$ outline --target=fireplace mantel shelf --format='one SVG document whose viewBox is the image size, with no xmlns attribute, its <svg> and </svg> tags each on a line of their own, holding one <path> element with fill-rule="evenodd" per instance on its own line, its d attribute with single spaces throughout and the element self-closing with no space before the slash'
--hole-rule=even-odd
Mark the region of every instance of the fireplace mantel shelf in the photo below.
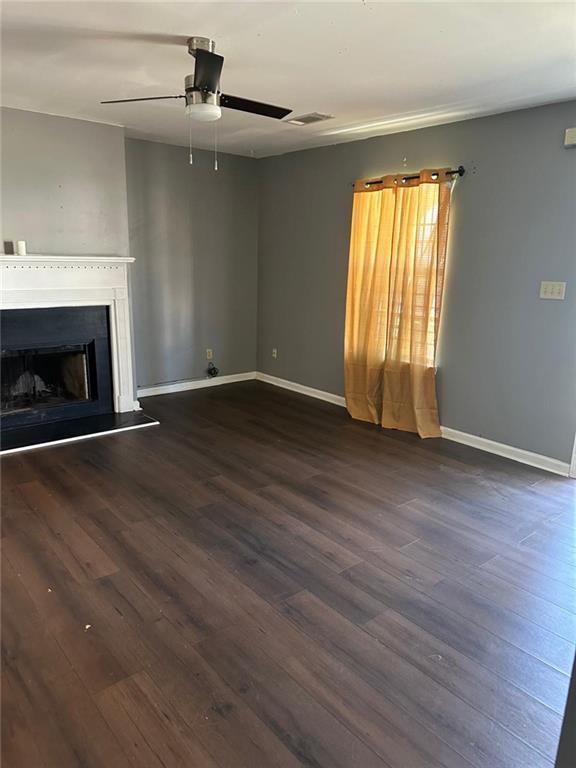
<svg viewBox="0 0 576 768">
<path fill-rule="evenodd" d="M 87 264 L 107 264 L 132 263 L 135 261 L 134 257 L 111 255 L 69 255 L 37 254 L 30 254 L 24 255 L 0 253 L 0 263 L 12 264 L 43 263 L 52 262 L 56 263 Z"/>
</svg>

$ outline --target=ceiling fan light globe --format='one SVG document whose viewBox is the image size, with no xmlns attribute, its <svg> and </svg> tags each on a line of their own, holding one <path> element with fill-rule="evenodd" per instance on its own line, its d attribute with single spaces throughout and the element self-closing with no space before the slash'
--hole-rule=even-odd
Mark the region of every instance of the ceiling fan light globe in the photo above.
<svg viewBox="0 0 576 768">
<path fill-rule="evenodd" d="M 186 105 L 185 110 L 190 119 L 200 122 L 210 122 L 215 121 L 221 118 L 221 109 L 219 105 L 215 104 L 198 102 L 200 103 L 190 103 Z"/>
</svg>

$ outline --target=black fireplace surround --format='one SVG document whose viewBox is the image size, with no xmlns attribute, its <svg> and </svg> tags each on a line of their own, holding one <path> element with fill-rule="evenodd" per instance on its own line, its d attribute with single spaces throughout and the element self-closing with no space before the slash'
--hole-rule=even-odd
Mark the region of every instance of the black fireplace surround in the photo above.
<svg viewBox="0 0 576 768">
<path fill-rule="evenodd" d="M 108 306 L 66 307 L 34 309 L 10 309 L 0 311 L 1 365 L 0 391 L 1 397 L 2 431 L 70 419 L 74 419 L 112 413 L 113 409 Z"/>
</svg>

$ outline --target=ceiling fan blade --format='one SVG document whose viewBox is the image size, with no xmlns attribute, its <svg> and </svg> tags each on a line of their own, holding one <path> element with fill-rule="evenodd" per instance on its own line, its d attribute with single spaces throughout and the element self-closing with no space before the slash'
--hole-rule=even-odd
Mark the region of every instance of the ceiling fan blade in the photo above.
<svg viewBox="0 0 576 768">
<path fill-rule="evenodd" d="M 220 99 L 220 106 L 277 119 L 282 119 L 293 110 L 286 108 L 263 103 L 247 99 L 226 94 L 221 94 Z"/>
<path fill-rule="evenodd" d="M 214 93 L 218 92 L 220 77 L 224 60 L 225 59 L 221 56 L 199 48 L 195 53 L 194 88 L 203 91 Z"/>
<path fill-rule="evenodd" d="M 125 103 L 130 102 L 149 101 L 153 100 L 176 99 L 185 98 L 185 95 L 167 95 L 169 96 L 145 97 L 125 99 L 109 100 L 99 102 L 102 104 L 106 104 Z"/>
</svg>

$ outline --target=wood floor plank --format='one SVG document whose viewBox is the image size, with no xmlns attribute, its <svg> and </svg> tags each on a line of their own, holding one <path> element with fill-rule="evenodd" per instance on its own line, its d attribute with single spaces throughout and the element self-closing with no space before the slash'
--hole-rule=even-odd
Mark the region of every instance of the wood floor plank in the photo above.
<svg viewBox="0 0 576 768">
<path fill-rule="evenodd" d="M 309 481 L 296 487 L 297 491 L 307 499 L 331 514 L 339 516 L 343 520 L 378 541 L 384 541 L 393 546 L 403 546 L 420 537 L 411 531 L 407 531 L 391 520 L 388 513 L 390 509 L 395 509 L 394 505 L 377 499 L 373 497 L 362 498 L 362 493 L 359 489 L 341 485 L 331 491 L 324 477 L 321 481 L 315 476 Z"/>
<path fill-rule="evenodd" d="M 69 511 L 62 506 L 44 486 L 36 482 L 23 484 L 19 488 L 23 497 L 29 505 L 41 518 L 55 535 L 66 544 L 75 557 L 77 562 L 91 578 L 99 578 L 118 571 L 117 566 L 83 529 L 76 523 Z"/>
<path fill-rule="evenodd" d="M 57 766 L 64 768 L 125 768 L 127 761 L 121 746 L 102 718 L 91 698 L 73 671 L 47 682 L 36 670 L 22 668 L 17 663 L 5 668 L 4 675 L 15 694 L 15 698 L 24 717 L 27 731 L 33 737 L 46 768 Z"/>
<path fill-rule="evenodd" d="M 290 537 L 299 550 L 306 553 L 319 561 L 332 570 L 339 572 L 362 561 L 359 557 L 355 555 L 347 548 L 308 525 L 303 521 L 288 514 L 279 507 L 273 504 L 268 500 L 264 501 L 261 496 L 247 490 L 223 477 L 218 477 L 210 480 L 206 484 L 213 494 L 220 494 L 223 502 L 231 502 L 252 511 L 259 521 L 265 521 L 265 525 L 269 529 Z"/>
<path fill-rule="evenodd" d="M 561 714 L 567 693 L 568 675 L 526 650 L 507 640 L 494 633 L 483 624 L 482 615 L 467 607 L 464 614 L 458 610 L 466 602 L 464 598 L 453 604 L 448 600 L 442 602 L 416 588 L 418 585 L 407 585 L 387 572 L 367 564 L 351 568 L 345 575 L 359 587 L 367 591 L 388 607 L 408 618 L 422 628 L 484 666 L 496 672 Z M 536 642 L 542 636 L 537 627 L 521 624 L 536 632 Z M 561 649 L 566 651 L 563 639 L 557 638 Z M 556 647 L 556 638 L 552 637 L 551 645 L 553 652 Z M 543 654 L 547 646 L 538 645 L 539 649 Z M 549 640 L 548 634 L 544 633 L 544 641 Z"/>
<path fill-rule="evenodd" d="M 417 722 L 380 691 L 376 691 L 337 658 L 301 632 L 283 616 L 269 609 L 257 621 L 243 622 L 241 630 L 251 644 L 278 661 L 287 672 L 320 703 L 349 729 L 365 742 L 393 768 L 440 768 L 469 768 L 470 764 L 430 730 Z"/>
<path fill-rule="evenodd" d="M 56 638 L 67 658 L 80 677 L 89 692 L 93 694 L 127 677 L 129 673 L 125 670 L 108 647 L 105 639 L 100 633 L 99 629 L 100 621 L 96 618 L 96 624 L 88 623 L 82 627 L 65 630 L 57 634 Z"/>
<path fill-rule="evenodd" d="M 199 644 L 198 649 L 202 656 L 249 706 L 295 756 L 304 764 L 327 768 L 347 768 L 355 764 L 371 768 L 386 768 L 386 763 L 334 718 L 272 660 L 255 649 L 235 628 L 213 642 Z"/>
<path fill-rule="evenodd" d="M 17 647 L 22 640 L 38 633 L 42 628 L 41 617 L 21 579 L 6 556 L 1 556 L 1 565 L 2 600 L 1 605 L 2 647 L 3 653 L 8 653 L 11 648 Z"/>
<path fill-rule="evenodd" d="M 7 486 L 1 483 L 1 504 L 2 514 L 1 521 L 2 537 L 23 533 L 35 526 L 37 519 L 30 507 L 22 496 L 18 485 L 12 486 Z"/>
<path fill-rule="evenodd" d="M 567 607 L 557 605 L 556 601 L 536 594 L 525 585 L 515 584 L 506 579 L 492 573 L 487 569 L 479 568 L 470 573 L 465 580 L 466 585 L 493 601 L 501 607 L 514 612 L 571 642 L 576 635 L 576 603 L 569 599 L 565 600 Z M 557 588 L 558 594 L 561 589 Z"/>
<path fill-rule="evenodd" d="M 4 677 L 1 688 L 1 708 L 2 712 L 1 725 L 2 760 L 4 765 L 8 768 L 12 766 L 25 766 L 29 768 L 46 768 L 46 764 L 42 758 L 34 737 L 30 732 L 30 728 L 15 699 L 10 682 Z"/>
<path fill-rule="evenodd" d="M 517 737 L 545 755 L 552 754 L 558 742 L 562 720 L 561 716 L 517 688 L 426 632 L 400 614 L 391 610 L 366 624 L 364 629 L 416 667 L 471 705 L 498 722 Z"/>
<path fill-rule="evenodd" d="M 187 525 L 184 533 L 208 551 L 210 555 L 260 596 L 269 601 L 275 602 L 301 590 L 302 586 L 289 575 L 279 569 L 213 521 L 209 516 L 205 516 L 192 526 Z M 171 530 L 181 531 L 182 527 L 171 523 Z"/>
<path fill-rule="evenodd" d="M 297 547 L 287 544 L 282 536 L 273 531 L 266 529 L 243 508 L 228 503 L 228 505 L 211 505 L 208 513 L 211 519 L 279 569 L 300 585 L 319 595 L 323 600 L 354 620 L 361 622 L 365 621 L 381 612 L 382 606 L 364 591 L 358 589 L 347 580 L 327 569 L 315 559 L 299 551 Z"/>
<path fill-rule="evenodd" d="M 3 544 L 3 552 L 26 588 L 46 628 L 52 631 L 60 631 L 67 628 L 85 625 L 88 621 L 87 609 L 78 583 L 42 537 L 42 532 L 31 531 L 24 535 L 7 537 Z"/>
<path fill-rule="evenodd" d="M 385 695 L 443 739 L 473 765 L 515 768 L 550 766 L 549 761 L 517 739 L 496 722 L 487 718 L 382 644 L 360 627 L 356 627 L 309 593 L 301 593 L 286 601 L 286 614 L 312 638 L 321 643 L 373 687 Z"/>
<path fill-rule="evenodd" d="M 559 561 L 573 568 L 576 568 L 576 545 L 573 543 L 567 543 L 564 537 L 560 536 L 556 532 L 540 528 L 530 534 L 520 542 L 520 547 L 529 550 L 530 552 L 534 551 L 548 558 Z"/>
<path fill-rule="evenodd" d="M 101 712 L 135 766 L 148 766 L 156 768 L 183 768 L 190 765 L 199 768 L 218 768 L 217 764 L 194 736 L 191 730 L 174 709 L 168 706 L 159 689 L 145 672 L 137 674 L 98 693 L 96 699 Z"/>
<path fill-rule="evenodd" d="M 183 643 L 181 635 L 165 618 L 154 625 L 160 651 L 158 662 L 150 668 L 149 674 L 171 705 L 189 725 L 198 739 L 222 768 L 252 768 L 260 765 L 272 768 L 296 768 L 300 763 L 278 738 L 265 725 L 246 704 L 219 676 L 190 643 Z"/>
<path fill-rule="evenodd" d="M 537 658 L 567 674 L 570 672 L 574 656 L 574 643 L 555 634 L 536 623 L 525 619 L 517 613 L 500 607 L 495 601 L 462 583 L 446 579 L 432 588 L 431 593 L 434 598 L 445 605 L 449 605 L 461 615 L 482 626 Z"/>
<path fill-rule="evenodd" d="M 157 541 L 153 546 L 162 546 L 166 557 L 172 555 L 171 566 L 188 582 L 207 599 L 211 601 L 215 609 L 219 609 L 235 619 L 250 615 L 257 615 L 267 604 L 258 593 L 242 582 L 235 569 L 217 567 L 211 552 L 207 552 L 194 538 L 175 537 L 171 526 L 172 520 L 166 525 L 156 519 L 153 523 L 147 523 L 146 535 L 154 537 Z M 296 589 L 300 592 L 300 586 L 290 582 L 290 594 Z M 204 519 L 200 519 L 194 526 L 202 524 Z"/>
<path fill-rule="evenodd" d="M 143 527 L 147 523 L 141 523 L 132 527 L 124 536 L 132 548 L 148 566 L 148 583 L 152 583 L 161 596 L 162 612 L 197 641 L 230 624 L 237 615 L 238 609 L 225 596 L 214 589 L 207 593 L 207 583 L 202 579 L 200 585 L 194 576 L 194 570 L 188 567 L 183 567 L 151 532 Z M 190 578 L 187 577 L 190 569 Z"/>
<path fill-rule="evenodd" d="M 542 570 L 532 557 L 529 562 L 515 559 L 510 551 L 503 555 L 497 556 L 483 565 L 481 568 L 497 576 L 501 579 L 515 585 L 571 612 L 576 612 L 576 571 L 568 575 L 567 579 L 563 581 L 557 569 L 557 563 L 551 563 Z"/>
<path fill-rule="evenodd" d="M 320 531 L 351 551 L 355 553 L 360 553 L 367 550 L 378 550 L 382 545 L 382 539 L 375 536 L 356 526 L 349 520 L 340 516 L 333 507 L 327 515 L 327 509 L 320 503 L 314 502 L 304 495 L 293 490 L 279 486 L 272 485 L 258 490 L 258 495 L 269 500 L 289 514 L 303 521 L 316 530 Z M 413 542 L 413 537 L 405 537 L 400 534 L 400 541 L 407 543 Z"/>
<path fill-rule="evenodd" d="M 547 555 L 535 549 L 532 549 L 519 545 L 506 550 L 505 555 L 507 559 L 528 567 L 542 575 L 560 582 L 572 588 L 576 588 L 576 566 L 565 563 L 558 559 Z"/>
<path fill-rule="evenodd" d="M 391 547 L 382 546 L 377 549 L 363 553 L 364 561 L 384 571 L 414 587 L 426 592 L 443 580 L 444 576 L 440 573 L 431 569 L 406 555 L 403 550 L 398 550 Z"/>
</svg>

